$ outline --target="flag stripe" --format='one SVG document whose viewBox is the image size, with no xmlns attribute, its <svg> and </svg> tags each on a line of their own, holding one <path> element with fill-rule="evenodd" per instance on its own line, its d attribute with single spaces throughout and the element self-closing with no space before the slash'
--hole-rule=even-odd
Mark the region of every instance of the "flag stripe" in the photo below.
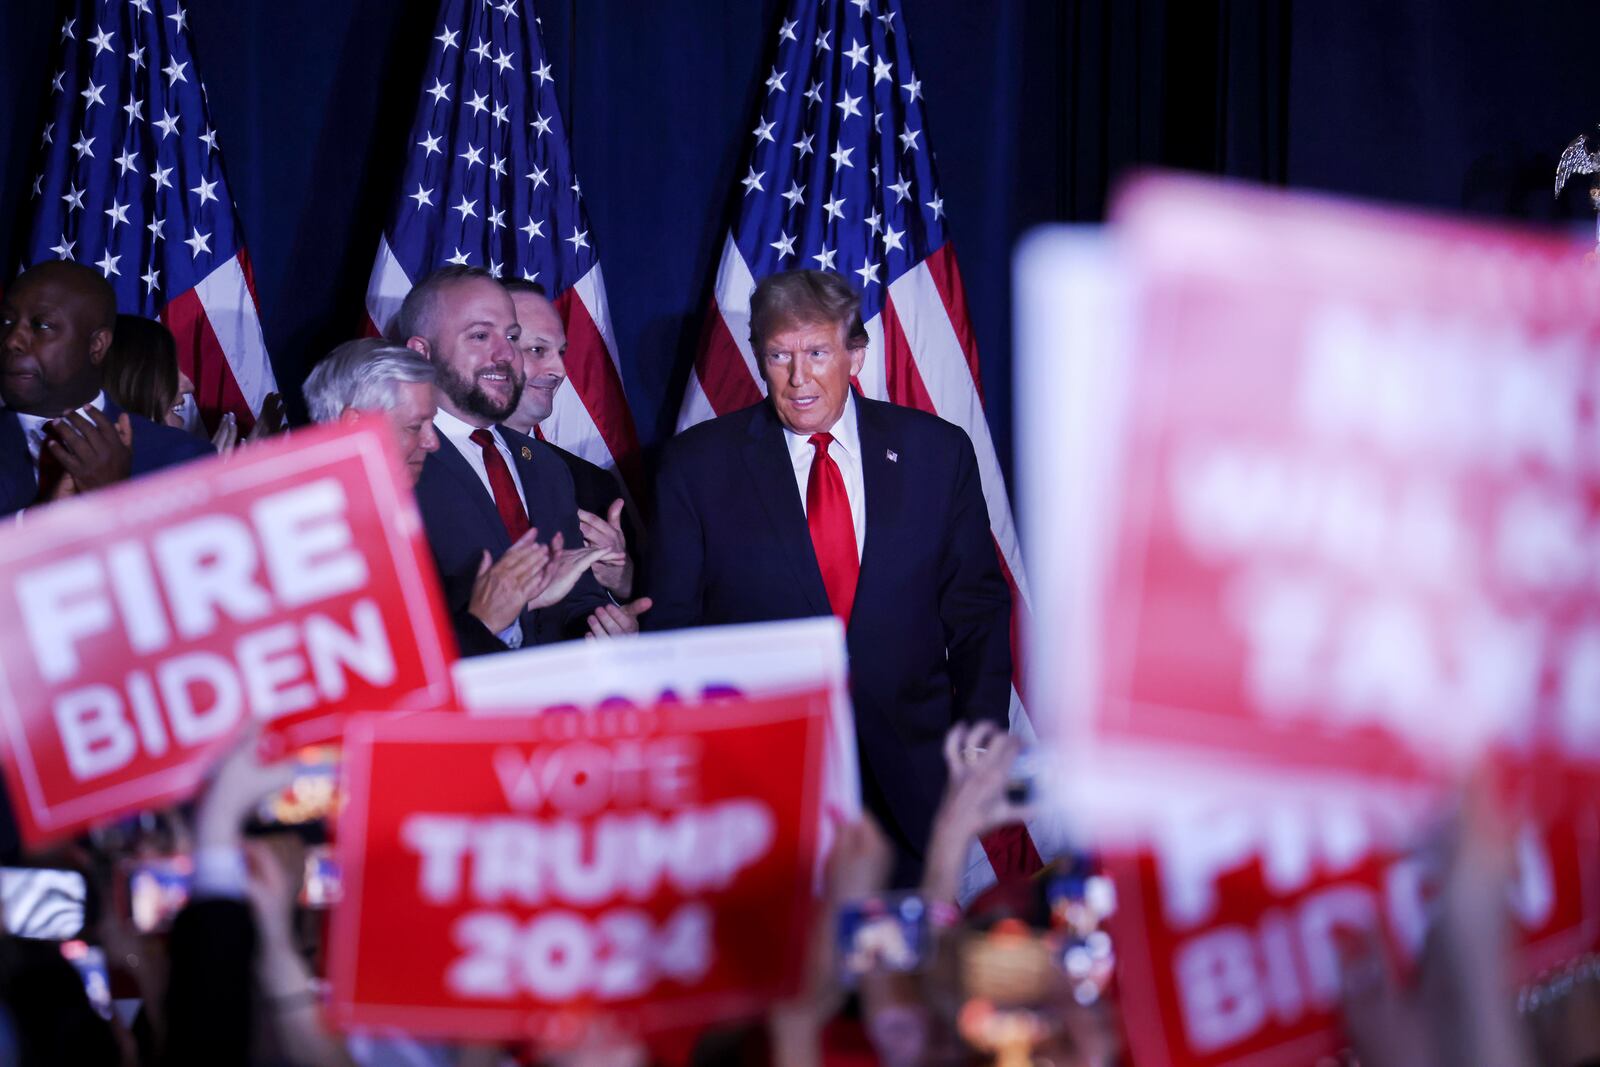
<svg viewBox="0 0 1600 1067">
<path fill-rule="evenodd" d="M 554 301 L 566 325 L 568 348 L 566 363 L 569 380 L 592 429 L 592 436 L 581 430 L 569 435 L 566 421 L 545 427 L 546 437 L 559 442 L 572 441 L 571 450 L 600 465 L 615 465 L 636 497 L 641 489 L 642 473 L 639 448 L 617 367 L 609 356 L 601 330 L 592 316 L 580 282 Z"/>
<path fill-rule="evenodd" d="M 976 385 L 970 373 L 955 330 L 945 312 L 945 302 L 931 275 L 920 264 L 889 287 L 937 414 L 967 430 L 976 452 L 992 528 L 1015 581 L 1019 596 L 1027 600 L 1026 579 L 1021 560 L 1007 492 Z"/>
<path fill-rule="evenodd" d="M 933 414 L 937 413 L 922 378 L 916 359 L 894 306 L 892 294 L 886 301 L 881 315 L 886 393 L 891 402 Z"/>
<path fill-rule="evenodd" d="M 969 315 L 964 288 L 956 262 L 953 242 L 948 242 L 942 247 L 934 251 L 923 261 L 944 304 L 947 319 L 952 324 L 965 357 L 981 405 L 982 401 L 982 385 L 975 333 Z"/>
<path fill-rule="evenodd" d="M 378 248 L 366 295 L 366 307 L 373 336 L 382 336 L 414 282 L 393 254 L 386 235 L 380 235 Z"/>
<path fill-rule="evenodd" d="M 703 396 L 717 415 L 726 414 L 760 401 L 762 394 L 745 365 L 728 327 L 728 323 L 719 307 L 713 303 L 708 312 L 695 366 L 697 392 Z M 680 421 L 687 416 L 687 409 L 680 416 Z"/>
<path fill-rule="evenodd" d="M 221 264 L 193 288 L 204 310 L 206 322 L 224 359 L 223 364 L 235 384 L 233 394 L 243 398 L 249 412 L 258 412 L 266 396 L 276 388 L 267 358 L 265 345 L 248 277 L 240 260 L 243 253 Z"/>
<path fill-rule="evenodd" d="M 217 414 L 207 419 L 207 425 L 214 429 L 214 419 L 227 410 L 235 412 L 242 431 L 249 428 L 249 407 L 231 372 L 222 346 L 214 332 L 197 289 L 190 289 L 170 300 L 161 311 L 160 317 L 177 340 L 177 350 L 180 369 L 189 376 L 195 387 L 195 401 L 202 411 Z"/>
</svg>

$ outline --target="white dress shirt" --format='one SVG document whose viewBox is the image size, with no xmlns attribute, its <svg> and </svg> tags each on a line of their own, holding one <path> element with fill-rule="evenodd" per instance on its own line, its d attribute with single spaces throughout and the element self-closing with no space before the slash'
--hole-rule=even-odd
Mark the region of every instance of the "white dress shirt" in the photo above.
<svg viewBox="0 0 1600 1067">
<path fill-rule="evenodd" d="M 840 470 L 850 507 L 858 558 L 860 558 L 865 538 L 865 506 L 862 455 L 853 391 L 848 393 L 844 409 L 836 423 L 826 431 L 834 435 L 827 452 Z M 809 440 L 811 435 L 797 433 L 785 427 L 784 432 L 791 457 L 803 511 L 807 505 L 807 490 L 816 450 Z"/>
<path fill-rule="evenodd" d="M 486 492 L 493 498 L 493 490 L 485 463 L 481 446 L 472 440 L 470 435 L 479 428 L 470 425 L 440 407 L 437 411 L 434 421 L 436 431 L 448 439 L 463 456 L 476 473 Z M 525 495 L 511 451 L 498 427 L 488 427 L 504 460 L 525 512 L 527 508 Z"/>
<path fill-rule="evenodd" d="M 447 439 L 462 455 L 474 471 L 492 500 L 494 495 L 481 446 L 470 437 L 477 429 L 440 407 L 433 420 L 436 431 Z M 511 476 L 525 513 L 527 509 L 526 498 L 511 451 L 498 427 L 489 427 L 490 432 Z M 515 620 L 507 628 L 496 635 L 509 649 L 520 649 L 523 638 L 519 620 Z"/>
<path fill-rule="evenodd" d="M 31 460 L 37 473 L 46 427 L 51 422 L 57 419 L 17 412 L 16 416 L 28 446 Z M 103 412 L 106 397 L 102 390 L 88 405 L 78 409 L 88 419 L 87 411 L 92 408 Z"/>
</svg>

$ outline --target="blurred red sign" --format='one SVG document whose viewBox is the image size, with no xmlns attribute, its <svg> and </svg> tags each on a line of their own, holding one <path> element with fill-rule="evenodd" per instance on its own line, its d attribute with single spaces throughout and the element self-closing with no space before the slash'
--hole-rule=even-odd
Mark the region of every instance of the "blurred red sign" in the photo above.
<svg viewBox="0 0 1600 1067">
<path fill-rule="evenodd" d="M 1346 1046 L 1338 1016 L 1341 988 L 1340 941 L 1358 931 L 1381 930 L 1402 972 L 1417 960 L 1428 928 L 1431 898 L 1436 889 L 1438 856 L 1395 854 L 1363 830 L 1360 813 L 1330 808 L 1299 811 L 1237 808 L 1194 812 L 1187 825 L 1174 824 L 1149 853 L 1112 859 L 1107 866 L 1118 885 L 1120 910 L 1110 925 L 1118 956 L 1121 1005 L 1130 1050 L 1138 1067 L 1305 1066 Z M 1559 818 L 1523 824 L 1515 835 L 1515 877 L 1506 897 L 1520 949 L 1516 976 L 1523 980 L 1600 947 L 1600 808 L 1593 800 Z"/>
<path fill-rule="evenodd" d="M 433 716 L 352 720 L 343 753 L 348 804 L 337 825 L 346 899 L 334 918 L 330 964 L 334 1017 L 341 1025 L 382 1027 L 451 1038 L 564 1040 L 604 1014 L 609 1025 L 634 1033 L 691 1027 L 750 1013 L 798 987 L 813 907 L 809 880 L 817 847 L 817 807 L 830 696 L 819 690 L 790 696 L 486 719 Z"/>
<path fill-rule="evenodd" d="M 1032 636 L 1034 683 L 1045 705 L 1073 710 L 1055 724 L 1077 808 L 1115 821 L 1218 791 L 1264 798 L 1326 786 L 1330 791 L 1443 783 L 1491 750 L 1595 762 L 1600 752 L 1600 282 L 1575 245 L 1555 237 L 1198 181 L 1156 177 L 1135 184 L 1121 199 L 1096 264 L 1066 237 L 1040 237 L 1023 257 L 1030 365 L 1061 388 L 1024 390 L 1040 626 Z"/>
<path fill-rule="evenodd" d="M 35 845 L 112 816 L 180 799 L 195 788 L 218 753 L 251 718 L 264 721 L 291 746 L 335 738 L 348 709 L 434 709 L 450 704 L 453 642 L 408 483 L 383 425 L 312 430 L 31 512 L 0 533 L 0 721 L 5 729 L 4 768 L 23 837 Z"/>
<path fill-rule="evenodd" d="M 1521 769 L 1521 787 L 1574 772 L 1565 800 L 1583 813 L 1524 833 L 1514 907 L 1525 936 L 1524 965 L 1538 970 L 1594 948 L 1600 915 L 1593 778 L 1600 756 L 1600 280 L 1574 243 L 1552 236 L 1193 179 L 1151 176 L 1125 190 L 1105 231 L 1042 233 L 1019 256 L 1022 457 L 1034 596 L 1030 691 L 1057 750 L 1068 818 L 1113 856 L 1123 906 L 1115 924 L 1129 1041 L 1139 1067 L 1301 1066 L 1337 1048 L 1338 931 L 1380 925 L 1401 958 L 1414 955 L 1426 925 L 1427 870 L 1404 852 L 1462 772 L 1486 760 Z"/>
</svg>

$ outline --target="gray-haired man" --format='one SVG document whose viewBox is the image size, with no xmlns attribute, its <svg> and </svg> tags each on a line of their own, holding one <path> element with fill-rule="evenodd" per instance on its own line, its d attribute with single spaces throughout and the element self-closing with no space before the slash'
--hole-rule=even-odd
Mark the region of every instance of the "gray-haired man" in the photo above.
<svg viewBox="0 0 1600 1067">
<path fill-rule="evenodd" d="M 395 433 L 396 443 L 414 486 L 421 473 L 425 457 L 440 447 L 433 421 L 437 410 L 433 390 L 436 373 L 432 364 L 404 346 L 380 339 L 361 339 L 339 345 L 312 369 L 301 388 L 311 417 L 316 423 L 328 423 L 381 411 L 387 414 Z"/>
<path fill-rule="evenodd" d="M 437 373 L 434 364 L 407 347 L 382 339 L 362 339 L 340 345 L 314 367 L 302 387 L 308 410 L 314 422 L 328 423 L 378 412 L 387 414 L 414 487 L 419 479 L 427 457 L 441 447 L 433 420 L 438 416 L 434 390 Z M 495 633 L 511 625 L 530 603 L 546 598 L 566 567 L 552 566 L 552 552 L 531 534 L 516 542 L 495 562 L 484 552 L 471 573 L 443 576 L 458 641 L 471 651 L 483 642 L 484 631 Z M 561 585 L 557 584 L 553 597 L 559 600 Z"/>
</svg>

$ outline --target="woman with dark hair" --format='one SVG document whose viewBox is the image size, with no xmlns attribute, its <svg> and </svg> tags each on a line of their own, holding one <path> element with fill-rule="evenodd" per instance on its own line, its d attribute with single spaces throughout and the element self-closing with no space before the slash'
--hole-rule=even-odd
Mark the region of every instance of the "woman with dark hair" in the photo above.
<svg viewBox="0 0 1600 1067">
<path fill-rule="evenodd" d="M 179 370 L 175 338 L 161 322 L 135 315 L 118 314 L 112 343 L 106 354 L 103 365 L 103 386 L 107 394 L 124 409 L 154 421 L 178 428 L 186 428 L 181 404 L 193 393 L 193 385 Z"/>
<path fill-rule="evenodd" d="M 162 323 L 141 316 L 118 314 L 113 339 L 102 366 L 104 391 L 122 408 L 157 422 L 202 436 L 206 435 L 194 406 L 195 383 L 178 366 L 176 339 Z M 269 393 L 249 439 L 254 440 L 283 430 L 284 412 L 278 393 Z M 225 412 L 211 441 L 219 453 L 229 453 L 241 441 L 235 414 Z"/>
</svg>

